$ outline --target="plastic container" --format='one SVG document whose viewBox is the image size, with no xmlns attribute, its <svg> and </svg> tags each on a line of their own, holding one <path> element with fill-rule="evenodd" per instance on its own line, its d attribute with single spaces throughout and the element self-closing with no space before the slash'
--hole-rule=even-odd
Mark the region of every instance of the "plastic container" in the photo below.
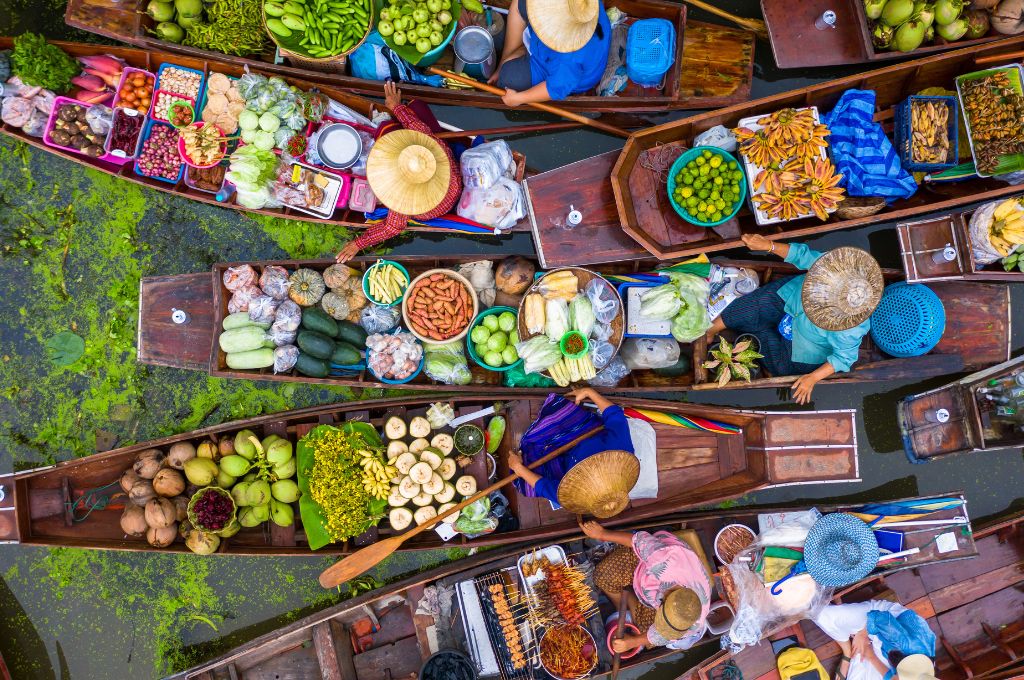
<svg viewBox="0 0 1024 680">
<path fill-rule="evenodd" d="M 747 545 L 752 544 L 756 539 L 756 534 L 751 528 L 743 524 L 733 523 L 725 526 L 717 532 L 714 541 L 714 549 L 715 555 L 721 565 L 729 564 L 735 555 L 731 555 L 723 553 L 724 546 L 720 546 L 720 540 L 727 531 L 737 534 L 742 534 L 750 539 Z"/>
<path fill-rule="evenodd" d="M 72 104 L 81 106 L 87 109 L 91 108 L 92 104 L 61 96 L 57 96 L 54 100 L 54 104 L 47 121 L 42 138 L 45 145 L 89 158 L 95 158 L 101 161 L 121 165 L 126 164 L 130 159 L 107 153 L 98 157 L 90 156 L 75 148 L 58 144 L 52 140 L 51 135 L 55 128 L 58 112 L 61 106 L 65 104 Z M 106 138 L 103 143 L 104 151 L 106 148 Z"/>
<path fill-rule="evenodd" d="M 922 96 L 914 95 L 907 98 L 896 107 L 895 114 L 895 126 L 894 131 L 895 145 L 900 155 L 902 165 L 907 171 L 918 172 L 940 170 L 952 167 L 958 164 L 959 155 L 958 144 L 958 123 L 959 115 L 957 98 L 952 96 Z M 947 125 L 947 132 L 948 138 L 951 142 L 946 163 L 917 163 L 913 162 L 912 147 L 913 132 L 911 122 L 911 107 L 914 102 L 927 102 L 929 101 L 948 106 L 950 110 Z"/>
<path fill-rule="evenodd" d="M 189 172 L 190 168 L 186 168 L 183 174 L 183 180 L 185 185 L 194 190 L 212 194 L 217 194 L 224 186 L 226 182 L 226 178 L 222 180 L 218 188 L 214 190 L 208 189 L 197 185 L 190 179 Z M 226 171 L 228 166 L 222 161 Z"/>
<path fill-rule="evenodd" d="M 126 163 L 136 157 L 140 151 L 141 142 L 146 120 L 145 115 L 133 109 L 114 107 L 112 131 L 117 122 L 119 117 L 131 117 L 140 118 L 143 124 L 136 138 L 134 149 L 130 154 L 117 150 L 111 150 L 111 141 L 112 135 L 108 134 L 103 146 L 108 155 L 121 159 L 121 163 Z"/>
<path fill-rule="evenodd" d="M 161 87 L 161 78 L 165 70 L 172 68 L 184 71 L 200 74 L 199 87 L 194 97 L 186 93 L 173 92 L 194 102 L 202 100 L 205 82 L 205 75 L 203 71 L 186 67 L 171 63 L 166 62 L 161 64 L 157 71 L 154 86 L 154 102 L 157 89 L 167 89 Z"/>
<path fill-rule="evenodd" d="M 665 19 L 641 19 L 633 23 L 628 29 L 626 45 L 626 62 L 627 76 L 635 83 L 643 87 L 661 87 L 666 73 L 675 60 L 675 29 L 672 23 Z"/>
<path fill-rule="evenodd" d="M 910 357 L 919 356 L 931 351 L 940 340 L 945 329 L 946 315 L 941 299 L 929 288 L 922 284 L 912 284 L 897 282 L 886 287 L 877 307 L 871 315 L 871 332 L 872 338 L 880 350 L 894 357 Z"/>
<path fill-rule="evenodd" d="M 376 305 L 386 307 L 392 307 L 398 304 L 403 300 L 410 281 L 410 277 L 408 272 L 403 265 L 397 262 L 388 260 L 381 260 L 367 268 L 362 278 L 362 290 L 367 300 Z M 400 296 L 395 300 L 389 303 L 383 303 L 376 300 L 369 292 L 369 276 L 371 271 L 379 266 L 388 264 L 393 266 L 397 269 L 405 276 L 407 283 Z"/>
<path fill-rule="evenodd" d="M 535 594 L 533 589 L 536 583 L 545 579 L 543 575 L 534 574 L 528 577 L 524 575 L 523 567 L 524 563 L 532 561 L 536 558 L 546 557 L 551 564 L 567 564 L 567 558 L 562 546 L 556 544 L 541 549 L 533 550 L 521 556 L 517 561 L 517 568 L 520 579 L 527 594 L 531 596 Z"/>
<path fill-rule="evenodd" d="M 227 143 L 223 141 L 220 145 L 220 154 L 213 163 L 200 165 L 192 161 L 187 153 L 184 139 L 179 135 L 177 148 L 180 155 L 186 164 L 193 167 L 202 169 L 214 167 L 224 160 L 227 149 Z M 191 124 L 200 129 L 208 125 L 204 122 L 200 121 Z M 222 137 L 224 133 L 217 128 Z"/>
<path fill-rule="evenodd" d="M 614 654 L 612 647 L 612 642 L 618 627 L 618 611 L 609 618 L 605 625 L 607 631 L 606 640 L 606 646 L 610 655 Z M 643 650 L 643 645 L 640 645 L 635 648 L 620 655 L 620 659 L 626 660 L 635 656 Z M 632 623 L 627 621 L 625 624 L 627 634 L 639 634 L 639 628 Z"/>
<path fill-rule="evenodd" d="M 322 187 L 325 194 L 323 204 L 318 207 L 310 207 L 297 205 L 289 203 L 285 203 L 290 209 L 323 218 L 330 218 L 334 213 L 337 205 L 344 195 L 347 199 L 347 188 L 350 180 L 348 176 L 335 174 L 313 166 L 298 162 L 293 162 L 291 168 L 293 172 L 296 167 L 306 169 L 326 179 L 327 185 Z"/>
<path fill-rule="evenodd" d="M 740 188 L 740 196 L 736 198 L 731 211 L 720 220 L 708 222 L 703 222 L 690 215 L 686 209 L 676 203 L 673 195 L 677 185 L 675 177 L 685 165 L 707 150 L 723 158 L 725 163 L 732 161 L 736 162 L 739 169 L 744 166 L 735 157 L 720 148 L 705 146 L 698 146 L 683 153 L 673 164 L 668 173 L 667 187 L 669 201 L 676 213 L 684 220 L 696 226 L 711 227 L 717 226 L 733 218 L 739 211 L 743 204 L 747 194 L 747 182 L 741 180 L 739 184 Z"/>
<path fill-rule="evenodd" d="M 1024 67 L 1020 64 L 1012 64 L 961 75 L 955 78 L 955 84 L 961 109 L 965 111 L 964 116 L 967 135 L 973 157 L 976 157 L 971 130 L 971 121 L 963 105 L 963 95 L 961 84 L 967 81 L 983 78 L 1000 71 L 1007 71 L 1011 82 L 1018 93 L 1024 92 Z M 1009 156 L 1015 160 L 1008 167 L 999 167 L 999 174 L 1014 172 L 1024 169 L 1024 154 Z M 985 177 L 993 175 L 976 172 L 978 176 Z"/>
<path fill-rule="evenodd" d="M 150 108 L 149 117 L 154 120 L 172 125 L 169 119 L 161 117 L 156 113 L 156 107 L 161 94 L 171 98 L 168 108 L 169 113 L 171 107 L 177 102 L 185 102 L 192 109 L 194 122 L 195 118 L 195 101 L 188 97 L 162 89 L 160 90 L 155 90 L 152 99 Z"/>
<path fill-rule="evenodd" d="M 162 177 L 148 175 L 141 170 L 138 164 L 138 156 L 141 156 L 145 142 L 150 136 L 153 129 L 158 126 L 163 126 L 173 130 L 175 129 L 168 124 L 149 119 L 146 123 L 140 135 L 140 141 L 137 150 L 137 155 L 134 164 L 134 171 L 137 175 L 175 185 L 180 181 L 185 169 L 186 165 L 183 160 L 180 164 L 178 174 L 175 179 L 169 179 Z"/>
<path fill-rule="evenodd" d="M 475 351 L 474 344 L 471 339 L 473 329 L 480 324 L 483 318 L 490 314 L 500 314 L 504 312 L 510 312 L 514 315 L 518 313 L 516 308 L 505 306 L 495 306 L 480 312 L 469 326 L 469 332 L 466 337 L 466 346 L 468 354 L 478 365 L 487 370 L 498 372 L 505 372 L 521 365 L 523 361 L 521 358 L 512 364 L 497 367 L 491 366 L 484 361 Z M 516 343 L 514 339 L 510 343 L 512 344 Z"/>
<path fill-rule="evenodd" d="M 372 352 L 368 352 L 367 361 L 367 371 L 378 381 L 385 384 L 391 384 L 395 385 L 404 384 L 412 381 L 421 373 L 425 363 L 425 353 L 421 355 L 421 359 L 417 368 L 409 377 L 401 380 L 388 379 L 380 376 L 375 373 L 372 368 L 369 368 L 369 356 Z"/>
<path fill-rule="evenodd" d="M 134 74 L 139 73 L 152 79 L 151 82 L 155 92 L 156 74 L 145 70 L 131 67 L 125 67 L 122 73 L 115 95 L 114 101 L 117 102 L 120 98 L 119 92 L 124 88 L 127 78 Z M 127 108 L 129 107 L 118 104 L 117 108 Z M 143 112 L 144 116 L 149 112 Z"/>
<path fill-rule="evenodd" d="M 658 277 L 661 281 L 631 282 L 619 284 L 617 288 L 625 308 L 625 320 L 623 337 L 635 337 L 666 338 L 671 337 L 671 321 L 658 321 L 645 319 L 640 316 L 641 297 L 646 288 L 656 287 L 670 282 L 667 278 Z"/>
<path fill-rule="evenodd" d="M 345 123 L 332 123 L 322 127 L 317 133 L 315 143 L 317 157 L 324 166 L 337 170 L 346 170 L 357 163 L 362 153 L 363 142 L 361 137 L 354 127 Z"/>
<path fill-rule="evenodd" d="M 579 359 L 586 355 L 589 350 L 589 340 L 578 331 L 572 330 L 563 335 L 559 343 L 559 347 L 563 356 L 569 359 Z M 573 337 L 577 337 L 581 339 L 583 343 L 583 349 L 574 353 L 570 353 L 567 348 L 568 343 Z"/>
<path fill-rule="evenodd" d="M 201 95 L 197 100 L 197 106 L 195 110 L 195 118 L 197 121 L 202 119 L 202 112 L 205 110 L 209 96 L 208 88 L 205 85 L 208 80 L 204 79 L 204 84 Z M 238 77 L 228 75 L 218 71 L 221 75 L 225 75 L 230 81 L 237 83 Z M 234 130 L 224 131 L 226 135 L 234 135 L 238 130 L 237 124 Z M 238 140 L 232 140 L 233 146 L 237 146 Z"/>
<path fill-rule="evenodd" d="M 377 203 L 376 197 L 373 193 L 367 180 L 360 177 L 354 177 L 351 186 L 351 191 L 348 203 L 348 209 L 365 212 L 371 212 L 376 209 Z"/>
</svg>

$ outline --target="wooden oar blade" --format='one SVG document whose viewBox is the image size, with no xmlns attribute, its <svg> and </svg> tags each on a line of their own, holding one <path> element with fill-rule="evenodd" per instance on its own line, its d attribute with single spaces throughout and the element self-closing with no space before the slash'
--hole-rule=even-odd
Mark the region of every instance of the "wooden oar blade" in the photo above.
<svg viewBox="0 0 1024 680">
<path fill-rule="evenodd" d="M 404 536 L 398 535 L 373 543 L 342 559 L 322 572 L 319 578 L 319 582 L 324 588 L 332 589 L 361 575 L 388 557 L 400 547 L 404 540 Z"/>
</svg>

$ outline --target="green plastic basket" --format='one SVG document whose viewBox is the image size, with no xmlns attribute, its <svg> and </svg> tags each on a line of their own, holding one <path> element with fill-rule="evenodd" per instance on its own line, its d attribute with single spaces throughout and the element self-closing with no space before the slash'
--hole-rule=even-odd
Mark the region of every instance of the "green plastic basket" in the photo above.
<svg viewBox="0 0 1024 680">
<path fill-rule="evenodd" d="M 500 314 L 504 312 L 510 312 L 517 315 L 517 309 L 506 306 L 495 306 L 480 312 L 470 326 L 465 338 L 467 352 L 476 364 L 487 370 L 499 372 L 505 372 L 521 365 L 523 361 L 521 358 L 512 364 L 496 367 L 488 365 L 475 351 L 474 344 L 471 338 L 473 329 L 480 324 L 484 317 L 491 314 Z"/>
<path fill-rule="evenodd" d="M 717 147 L 705 146 L 698 146 L 683 153 L 672 165 L 668 174 L 667 185 L 668 199 L 675 212 L 684 220 L 694 225 L 710 228 L 721 224 L 731 219 L 737 214 L 744 203 L 747 191 L 747 185 L 745 176 L 739 181 L 740 193 L 731 212 L 718 221 L 703 222 L 698 220 L 689 213 L 685 207 L 677 204 L 674 198 L 674 192 L 677 185 L 675 180 L 676 176 L 684 166 L 703 152 L 707 150 L 723 158 L 726 163 L 730 161 L 736 162 L 738 170 L 743 174 L 743 165 L 733 156 L 727 152 Z"/>
<path fill-rule="evenodd" d="M 362 289 L 365 297 L 372 303 L 378 306 L 387 307 L 392 307 L 401 303 L 404 298 L 411 280 L 408 272 L 404 266 L 398 262 L 387 260 L 380 260 L 367 268 L 362 277 Z M 376 300 L 369 292 L 369 277 L 370 273 L 374 268 L 389 264 L 397 268 L 406 277 L 406 288 L 402 290 L 402 294 L 394 301 L 390 303 L 383 303 Z"/>
</svg>

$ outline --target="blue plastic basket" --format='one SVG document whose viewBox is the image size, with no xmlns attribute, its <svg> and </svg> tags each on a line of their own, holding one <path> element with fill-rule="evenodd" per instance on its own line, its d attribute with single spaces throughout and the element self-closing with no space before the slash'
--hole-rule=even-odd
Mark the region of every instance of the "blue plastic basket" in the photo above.
<svg viewBox="0 0 1024 680">
<path fill-rule="evenodd" d="M 143 149 L 145 141 L 150 137 L 153 129 L 159 126 L 171 128 L 169 124 L 154 120 L 150 118 L 145 123 L 140 134 L 136 149 L 136 154 L 133 165 L 134 173 L 140 176 L 174 185 L 176 185 L 182 180 L 186 164 L 182 159 L 177 177 L 174 180 L 161 177 L 149 175 L 143 172 L 139 166 L 138 161 Z"/>
<path fill-rule="evenodd" d="M 665 19 L 642 19 L 635 22 L 629 27 L 626 44 L 626 64 L 627 76 L 635 83 L 644 87 L 654 87 L 660 85 L 665 74 L 674 62 L 675 56 L 675 29 L 672 23 Z"/>
<path fill-rule="evenodd" d="M 899 104 L 895 110 L 895 123 L 894 130 L 895 146 L 898 151 L 904 169 L 914 172 L 920 172 L 940 170 L 956 166 L 959 160 L 958 147 L 958 126 L 959 114 L 956 96 L 910 96 Z M 950 140 L 950 148 L 946 163 L 913 163 L 912 149 L 911 104 L 915 101 L 930 101 L 947 105 L 951 109 L 947 125 L 947 133 Z"/>
<path fill-rule="evenodd" d="M 887 286 L 877 307 L 871 316 L 871 336 L 880 350 L 894 357 L 911 357 L 925 354 L 933 349 L 942 337 L 946 321 L 944 307 L 939 297 L 925 285 L 900 282 Z"/>
<path fill-rule="evenodd" d="M 709 146 L 698 146 L 684 152 L 677 158 L 669 170 L 667 182 L 668 199 L 675 212 L 684 220 L 695 225 L 709 228 L 720 225 L 734 217 L 743 206 L 747 193 L 747 182 L 745 172 L 739 183 L 740 194 L 729 214 L 725 215 L 718 221 L 703 222 L 699 221 L 689 213 L 687 209 L 677 204 L 674 198 L 674 192 L 676 188 L 676 176 L 684 166 L 699 155 L 705 150 L 709 150 L 722 157 L 725 162 L 734 161 L 742 174 L 743 166 L 734 156 L 720 148 Z"/>
</svg>

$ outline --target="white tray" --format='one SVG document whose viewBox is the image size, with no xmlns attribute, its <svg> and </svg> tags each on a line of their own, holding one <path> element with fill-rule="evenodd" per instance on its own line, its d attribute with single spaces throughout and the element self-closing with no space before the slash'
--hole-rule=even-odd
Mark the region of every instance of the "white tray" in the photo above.
<svg viewBox="0 0 1024 680">
<path fill-rule="evenodd" d="M 748 205 L 753 214 L 758 225 L 769 225 L 791 220 L 785 220 L 781 218 L 769 218 L 764 212 L 757 208 L 753 200 L 754 194 L 754 178 L 763 168 L 751 163 L 738 148 L 737 153 L 743 165 L 748 187 Z M 735 127 L 746 127 L 756 132 L 764 127 L 755 122 L 769 114 L 762 114 L 741 119 Z M 815 124 L 820 124 L 820 113 L 816 106 L 809 107 L 794 107 L 797 112 L 809 108 L 813 113 Z M 814 216 L 813 211 L 792 219 L 802 219 L 806 217 Z M 820 151 L 821 159 L 828 157 L 824 146 Z M 827 212 L 832 213 L 835 209 Z"/>
<path fill-rule="evenodd" d="M 641 297 L 644 292 L 651 290 L 651 287 L 639 286 L 630 286 L 626 291 L 626 322 L 625 337 L 643 337 L 666 338 L 671 337 L 672 321 L 652 320 L 642 317 L 640 310 L 642 302 Z"/>
<path fill-rule="evenodd" d="M 961 87 L 961 82 L 964 77 L 973 74 L 965 74 L 955 78 L 955 84 L 959 109 L 966 126 L 967 136 L 972 155 L 972 161 L 975 157 L 973 142 L 973 137 L 971 130 L 970 118 L 966 112 Z M 1018 63 L 1011 63 L 1001 66 L 983 69 L 972 73 L 993 72 L 1003 70 L 1018 70 L 1022 89 L 1024 89 L 1024 67 Z M 990 176 L 977 171 L 976 168 L 976 174 L 980 177 L 988 177 Z"/>
<path fill-rule="evenodd" d="M 565 553 L 561 546 L 557 545 L 552 546 L 548 546 L 535 552 L 532 551 L 520 557 L 517 562 L 517 568 L 521 582 L 528 595 L 532 597 L 535 595 L 533 588 L 535 584 L 544 579 L 544 577 L 536 575 L 526 577 L 523 572 L 523 563 L 534 558 L 547 557 L 552 564 L 567 564 L 567 558 Z"/>
<path fill-rule="evenodd" d="M 285 205 L 294 210 L 322 218 L 329 218 L 334 214 L 339 195 L 343 187 L 343 180 L 338 176 L 315 167 L 294 160 L 289 166 L 299 166 L 322 176 L 327 180 L 328 184 L 324 189 L 325 198 L 322 204 L 317 208 L 296 205 L 285 203 Z"/>
</svg>

